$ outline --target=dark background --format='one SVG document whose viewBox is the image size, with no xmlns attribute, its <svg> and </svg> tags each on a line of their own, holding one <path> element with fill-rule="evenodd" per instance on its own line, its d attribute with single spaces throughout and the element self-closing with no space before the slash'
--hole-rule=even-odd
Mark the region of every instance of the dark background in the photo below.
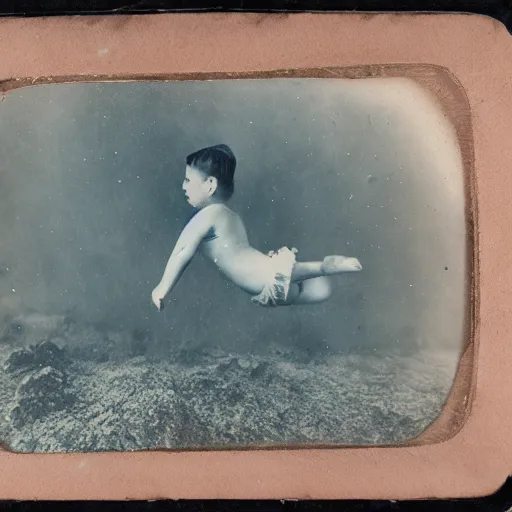
<svg viewBox="0 0 512 512">
<path fill-rule="evenodd" d="M 318 10 L 391 11 L 442 11 L 471 12 L 493 17 L 503 22 L 510 31 L 512 27 L 512 8 L 509 0 L 466 0 L 452 1 L 414 0 L 401 2 L 385 0 L 279 0 L 255 0 L 251 3 L 246 0 L 192 0 L 145 2 L 128 3 L 120 0 L 65 0 L 27 1 L 11 0 L 0 2 L 0 14 L 5 15 L 15 14 L 22 16 L 59 15 L 68 13 L 77 14 L 95 12 L 148 12 L 190 9 L 229 10 L 252 10 L 267 11 L 271 10 L 298 11 Z M 170 510 L 207 511 L 273 510 L 319 510 L 323 511 L 346 510 L 413 510 L 488 511 L 505 512 L 512 504 L 512 481 L 508 480 L 504 487 L 492 496 L 477 499 L 459 500 L 431 500 L 411 502 L 367 501 L 349 501 L 290 503 L 253 501 L 249 502 L 232 501 L 226 502 L 170 502 L 166 501 L 152 503 L 138 502 L 124 503 L 28 502 L 22 503 L 6 502 L 0 503 L 0 510 L 22 511 L 49 510 L 55 511 L 68 510 L 131 510 L 157 511 Z"/>
<path fill-rule="evenodd" d="M 32 311 L 49 315 L 67 315 L 130 339 L 134 332 L 142 332 L 161 357 L 167 348 L 219 347 L 230 352 L 265 351 L 272 343 L 320 352 L 385 350 L 405 355 L 423 348 L 456 363 L 462 338 L 466 271 L 462 166 L 454 136 L 436 104 L 423 103 L 420 116 L 416 101 L 432 101 L 421 88 L 401 80 L 285 80 L 160 83 L 46 85 L 12 91 L 0 105 L 0 214 L 4 221 L 0 227 L 2 314 L 11 307 L 18 315 Z M 182 192 L 186 154 L 215 143 L 229 143 L 238 159 L 232 207 L 244 218 L 252 245 L 265 252 L 285 246 L 298 248 L 300 261 L 320 260 L 328 253 L 359 257 L 364 271 L 333 277 L 333 298 L 322 305 L 274 309 L 255 307 L 248 296 L 219 274 L 211 263 L 198 255 L 171 294 L 162 315 L 151 305 L 150 292 L 158 282 L 174 244 L 191 211 Z"/>
</svg>

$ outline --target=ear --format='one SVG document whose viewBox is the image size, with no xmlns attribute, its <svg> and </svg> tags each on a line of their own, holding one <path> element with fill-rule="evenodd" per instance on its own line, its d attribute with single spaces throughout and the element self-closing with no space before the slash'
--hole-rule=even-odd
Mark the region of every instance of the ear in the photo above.
<svg viewBox="0 0 512 512">
<path fill-rule="evenodd" d="M 207 180 L 208 189 L 208 193 L 211 197 L 214 194 L 218 186 L 218 181 L 216 177 L 210 176 Z"/>
</svg>

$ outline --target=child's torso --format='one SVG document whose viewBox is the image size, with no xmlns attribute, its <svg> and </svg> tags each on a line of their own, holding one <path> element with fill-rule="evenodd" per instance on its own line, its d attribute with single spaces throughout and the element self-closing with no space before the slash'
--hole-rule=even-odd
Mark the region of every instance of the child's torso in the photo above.
<svg viewBox="0 0 512 512">
<path fill-rule="evenodd" d="M 242 250 L 249 246 L 247 233 L 243 222 L 237 214 L 225 206 L 219 205 L 214 215 L 212 215 L 212 226 L 201 244 L 203 251 L 207 254 L 230 252 Z"/>
<path fill-rule="evenodd" d="M 238 285 L 250 291 L 260 290 L 261 284 L 267 277 L 268 256 L 251 247 L 243 221 L 237 214 L 225 206 L 220 206 L 212 217 L 212 227 L 207 235 L 203 240 L 201 247 L 202 252 L 217 265 L 220 270 Z"/>
</svg>

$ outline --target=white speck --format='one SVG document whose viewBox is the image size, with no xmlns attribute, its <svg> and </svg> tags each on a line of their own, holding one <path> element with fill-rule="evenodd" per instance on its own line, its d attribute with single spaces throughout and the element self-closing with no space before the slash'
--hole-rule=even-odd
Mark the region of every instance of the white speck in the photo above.
<svg viewBox="0 0 512 512">
<path fill-rule="evenodd" d="M 135 176 L 139 179 L 141 178 L 139 176 Z"/>
<path fill-rule="evenodd" d="M 249 121 L 249 124 L 253 124 L 253 122 L 251 121 Z"/>
<path fill-rule="evenodd" d="M 118 180 L 118 183 L 122 183 L 122 180 Z"/>
<path fill-rule="evenodd" d="M 354 196 L 352 193 L 349 198 L 350 201 Z"/>
<path fill-rule="evenodd" d="M 350 156 L 350 153 L 347 153 L 347 156 Z"/>
<path fill-rule="evenodd" d="M 116 155 L 119 153 L 116 151 L 113 153 Z"/>
<path fill-rule="evenodd" d="M 84 162 L 88 159 L 84 158 Z"/>
<path fill-rule="evenodd" d="M 6 268 L 6 271 L 9 271 L 9 268 Z"/>
<path fill-rule="evenodd" d="M 396 219 L 398 218 L 394 217 L 395 220 L 398 220 Z"/>
<path fill-rule="evenodd" d="M 14 289 L 12 289 L 12 292 L 14 293 L 17 291 Z"/>
<path fill-rule="evenodd" d="M 216 259 L 215 257 L 214 262 L 217 263 L 217 258 Z"/>
</svg>

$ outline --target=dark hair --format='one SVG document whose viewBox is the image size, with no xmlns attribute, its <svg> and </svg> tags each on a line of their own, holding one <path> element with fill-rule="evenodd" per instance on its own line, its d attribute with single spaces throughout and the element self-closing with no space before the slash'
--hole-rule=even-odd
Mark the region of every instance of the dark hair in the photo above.
<svg viewBox="0 0 512 512">
<path fill-rule="evenodd" d="M 218 190 L 224 200 L 228 200 L 232 195 L 234 191 L 234 174 L 236 166 L 236 159 L 231 149 L 227 145 L 221 144 L 202 149 L 189 155 L 186 159 L 186 164 L 202 172 L 207 176 L 211 176 L 217 179 L 219 185 Z"/>
</svg>

